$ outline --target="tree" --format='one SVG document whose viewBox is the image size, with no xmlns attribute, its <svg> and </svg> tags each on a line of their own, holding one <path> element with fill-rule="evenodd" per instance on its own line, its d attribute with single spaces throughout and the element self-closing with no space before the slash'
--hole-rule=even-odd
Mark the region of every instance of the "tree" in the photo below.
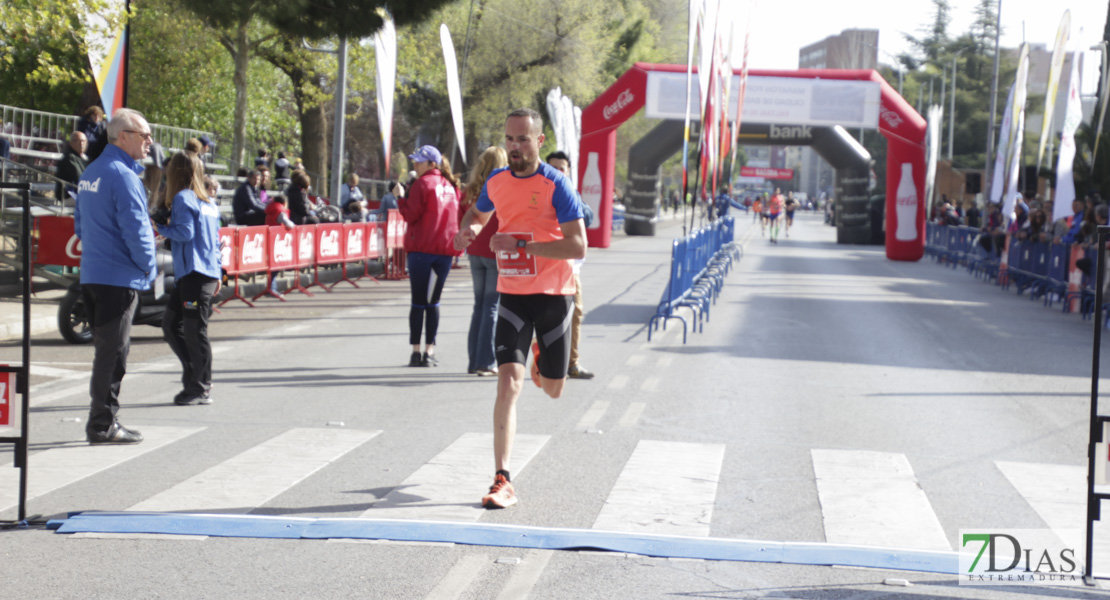
<svg viewBox="0 0 1110 600">
<path fill-rule="evenodd" d="M 234 62 L 233 79 L 236 99 L 233 119 L 231 164 L 234 171 L 241 165 L 243 151 L 246 141 L 246 125 L 248 106 L 247 77 L 251 53 L 274 36 L 274 32 L 263 27 L 256 21 L 256 17 L 263 19 L 274 16 L 268 12 L 275 9 L 273 3 L 260 0 L 179 0 L 181 5 L 202 18 L 215 34 L 215 38 L 230 54 Z"/>
<path fill-rule="evenodd" d="M 88 59 L 89 39 L 106 38 L 113 32 L 121 17 L 106 0 L 5 0 L 0 6 L 0 103 L 36 108 L 40 110 L 70 114 L 77 110 L 85 85 L 93 81 Z M 88 14 L 100 14 L 104 19 L 85 19 Z"/>
</svg>

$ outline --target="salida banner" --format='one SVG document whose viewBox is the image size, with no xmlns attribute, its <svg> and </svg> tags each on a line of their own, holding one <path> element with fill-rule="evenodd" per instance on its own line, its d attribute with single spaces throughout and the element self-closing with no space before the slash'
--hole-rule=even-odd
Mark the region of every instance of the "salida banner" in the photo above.
<svg viewBox="0 0 1110 600">
<path fill-rule="evenodd" d="M 781 168 L 759 167 L 750 167 L 746 166 L 741 168 L 740 175 L 744 177 L 761 177 L 767 179 L 773 179 L 777 180 L 781 179 L 788 180 L 793 179 L 794 173 L 794 169 Z"/>
</svg>

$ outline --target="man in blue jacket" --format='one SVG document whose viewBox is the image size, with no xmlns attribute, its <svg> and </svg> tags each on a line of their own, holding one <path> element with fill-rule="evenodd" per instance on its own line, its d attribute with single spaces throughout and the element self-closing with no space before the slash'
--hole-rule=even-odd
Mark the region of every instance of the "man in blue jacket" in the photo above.
<svg viewBox="0 0 1110 600">
<path fill-rule="evenodd" d="M 102 154 L 88 166 L 79 180 L 75 212 L 75 232 L 82 244 L 80 276 L 84 301 L 90 316 L 95 349 L 90 386 L 91 404 L 86 433 L 89 444 L 136 444 L 144 439 L 139 432 L 124 427 L 117 419 L 119 393 L 130 347 L 130 330 L 140 291 L 148 289 L 156 276 L 154 235 L 147 209 L 147 197 L 139 176 L 143 169 L 141 163 L 153 143 L 149 126 L 142 114 L 129 109 L 118 109 L 107 127 L 108 144 Z"/>
</svg>

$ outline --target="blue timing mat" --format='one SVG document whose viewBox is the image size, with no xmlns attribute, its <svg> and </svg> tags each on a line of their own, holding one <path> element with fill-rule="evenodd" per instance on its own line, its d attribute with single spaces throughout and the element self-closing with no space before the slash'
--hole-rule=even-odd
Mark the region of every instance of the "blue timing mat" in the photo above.
<svg viewBox="0 0 1110 600">
<path fill-rule="evenodd" d="M 496 524 L 402 520 L 303 518 L 237 515 L 119 512 L 88 512 L 73 515 L 63 521 L 51 521 L 48 526 L 60 533 L 92 532 L 103 533 L 160 534 L 296 539 L 374 539 L 555 550 L 600 550 L 656 557 L 817 565 L 837 565 L 951 574 L 958 573 L 958 553 L 816 543 L 776 542 L 641 534 L 600 530 L 544 528 Z"/>
</svg>

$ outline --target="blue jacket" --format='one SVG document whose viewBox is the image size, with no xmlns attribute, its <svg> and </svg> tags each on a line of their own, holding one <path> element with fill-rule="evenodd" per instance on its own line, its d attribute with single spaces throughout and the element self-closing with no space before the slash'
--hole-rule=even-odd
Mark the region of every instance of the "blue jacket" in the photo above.
<svg viewBox="0 0 1110 600">
<path fill-rule="evenodd" d="M 219 210 L 214 204 L 200 201 L 192 190 L 186 189 L 177 193 L 173 199 L 169 225 L 161 225 L 157 228 L 161 234 L 172 241 L 171 248 L 175 277 L 180 278 L 195 272 L 217 279 L 221 277 L 221 254 L 219 236 Z"/>
<path fill-rule="evenodd" d="M 1074 214 L 1074 215 L 1071 227 L 1061 238 L 1062 243 L 1067 244 L 1072 244 L 1077 242 L 1085 215 L 1084 216 L 1085 210 Z"/>
<path fill-rule="evenodd" d="M 141 290 L 148 289 L 157 273 L 156 267 L 154 233 L 148 214 L 146 193 L 138 175 L 144 168 L 117 146 L 109 144 L 100 156 L 87 167 L 79 181 L 74 214 L 76 234 L 82 244 L 80 279 L 82 284 L 102 284 Z"/>
</svg>

